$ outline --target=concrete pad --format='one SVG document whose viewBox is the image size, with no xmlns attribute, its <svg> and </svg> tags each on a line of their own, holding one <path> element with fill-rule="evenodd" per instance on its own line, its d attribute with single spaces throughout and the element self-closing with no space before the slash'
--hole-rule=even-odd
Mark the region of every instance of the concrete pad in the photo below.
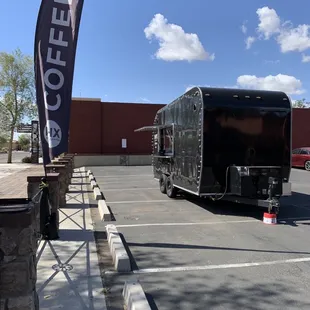
<svg viewBox="0 0 310 310">
<path fill-rule="evenodd" d="M 135 310 L 144 310 L 151 309 L 151 308 L 147 300 L 142 287 L 139 281 L 126 281 L 124 286 L 123 293 L 125 304 L 128 310 L 134 309 Z"/>
<path fill-rule="evenodd" d="M 107 309 L 103 289 L 92 222 L 91 213 L 85 180 L 85 175 L 78 178 L 80 189 L 80 194 L 67 192 L 67 203 L 66 208 L 60 210 L 60 239 L 51 241 L 43 240 L 39 243 L 39 247 L 37 253 L 37 282 L 36 286 L 39 299 L 40 310 L 62 309 L 83 310 L 87 309 L 98 310 L 103 310 Z"/>
<path fill-rule="evenodd" d="M 107 235 L 110 251 L 113 261 L 115 269 L 119 272 L 129 272 L 132 270 L 131 267 L 131 263 L 129 257 L 118 232 L 116 227 L 113 225 L 107 225 L 106 228 Z"/>
<path fill-rule="evenodd" d="M 99 188 L 97 187 L 96 186 L 93 190 L 95 200 L 98 200 L 102 198 L 102 196 Z"/>
<path fill-rule="evenodd" d="M 90 183 L 90 184 L 93 190 L 95 187 L 99 187 L 95 180 L 92 180 Z"/>
<path fill-rule="evenodd" d="M 112 219 L 112 217 L 110 211 L 107 206 L 105 200 L 101 199 L 98 202 L 98 209 L 100 216 L 101 221 L 111 221 Z"/>
</svg>

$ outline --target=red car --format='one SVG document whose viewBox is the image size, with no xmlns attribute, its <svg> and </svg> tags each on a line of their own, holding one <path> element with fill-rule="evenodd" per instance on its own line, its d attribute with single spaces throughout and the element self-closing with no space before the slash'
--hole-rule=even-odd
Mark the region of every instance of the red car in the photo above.
<svg viewBox="0 0 310 310">
<path fill-rule="evenodd" d="M 294 149 L 292 152 L 292 167 L 303 167 L 306 169 L 304 170 L 310 171 L 310 147 L 302 147 L 300 148 Z"/>
</svg>

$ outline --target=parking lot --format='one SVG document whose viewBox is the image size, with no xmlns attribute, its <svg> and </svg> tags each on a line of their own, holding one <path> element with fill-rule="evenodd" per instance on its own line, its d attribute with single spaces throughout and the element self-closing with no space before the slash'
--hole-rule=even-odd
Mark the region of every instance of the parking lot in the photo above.
<svg viewBox="0 0 310 310">
<path fill-rule="evenodd" d="M 251 206 L 237 205 L 225 202 L 215 204 L 203 199 L 197 199 L 191 196 L 170 199 L 159 191 L 158 182 L 152 178 L 152 167 L 86 167 L 93 172 L 116 221 L 96 223 L 96 229 L 99 234 L 105 231 L 105 224 L 114 223 L 122 235 L 132 262 L 134 271 L 129 276 L 115 273 L 111 264 L 102 264 L 103 281 L 106 285 L 108 305 L 118 307 L 125 279 L 133 278 L 139 279 L 153 309 L 310 309 L 310 302 L 308 295 L 310 284 L 310 248 L 309 244 L 310 222 L 310 172 L 293 169 L 291 177 L 294 193 L 292 197 L 281 199 L 281 207 L 277 226 L 262 224 L 263 209 Z M 108 259 L 106 241 L 101 254 Z"/>
</svg>

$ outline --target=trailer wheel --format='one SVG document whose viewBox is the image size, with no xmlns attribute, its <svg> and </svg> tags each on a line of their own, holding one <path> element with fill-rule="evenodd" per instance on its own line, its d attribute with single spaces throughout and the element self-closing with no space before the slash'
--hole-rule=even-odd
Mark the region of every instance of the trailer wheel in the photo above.
<svg viewBox="0 0 310 310">
<path fill-rule="evenodd" d="M 310 161 L 306 161 L 304 165 L 305 170 L 310 171 Z"/>
<path fill-rule="evenodd" d="M 166 192 L 168 197 L 171 198 L 175 198 L 177 194 L 177 190 L 173 185 L 173 181 L 172 183 L 171 177 L 167 177 L 166 182 Z"/>
<path fill-rule="evenodd" d="M 159 183 L 161 193 L 166 194 L 166 184 L 167 176 L 163 174 L 160 176 Z"/>
</svg>

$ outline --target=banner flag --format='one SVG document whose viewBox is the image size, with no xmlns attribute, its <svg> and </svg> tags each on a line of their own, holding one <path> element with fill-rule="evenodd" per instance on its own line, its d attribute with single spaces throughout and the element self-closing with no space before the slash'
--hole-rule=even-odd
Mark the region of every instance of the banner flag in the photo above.
<svg viewBox="0 0 310 310">
<path fill-rule="evenodd" d="M 72 88 L 77 41 L 84 0 L 42 0 L 38 16 L 36 28 L 34 57 L 36 94 L 36 98 L 38 109 L 43 158 L 44 167 L 53 159 L 64 152 L 68 152 L 68 140 L 72 94 Z"/>
</svg>

